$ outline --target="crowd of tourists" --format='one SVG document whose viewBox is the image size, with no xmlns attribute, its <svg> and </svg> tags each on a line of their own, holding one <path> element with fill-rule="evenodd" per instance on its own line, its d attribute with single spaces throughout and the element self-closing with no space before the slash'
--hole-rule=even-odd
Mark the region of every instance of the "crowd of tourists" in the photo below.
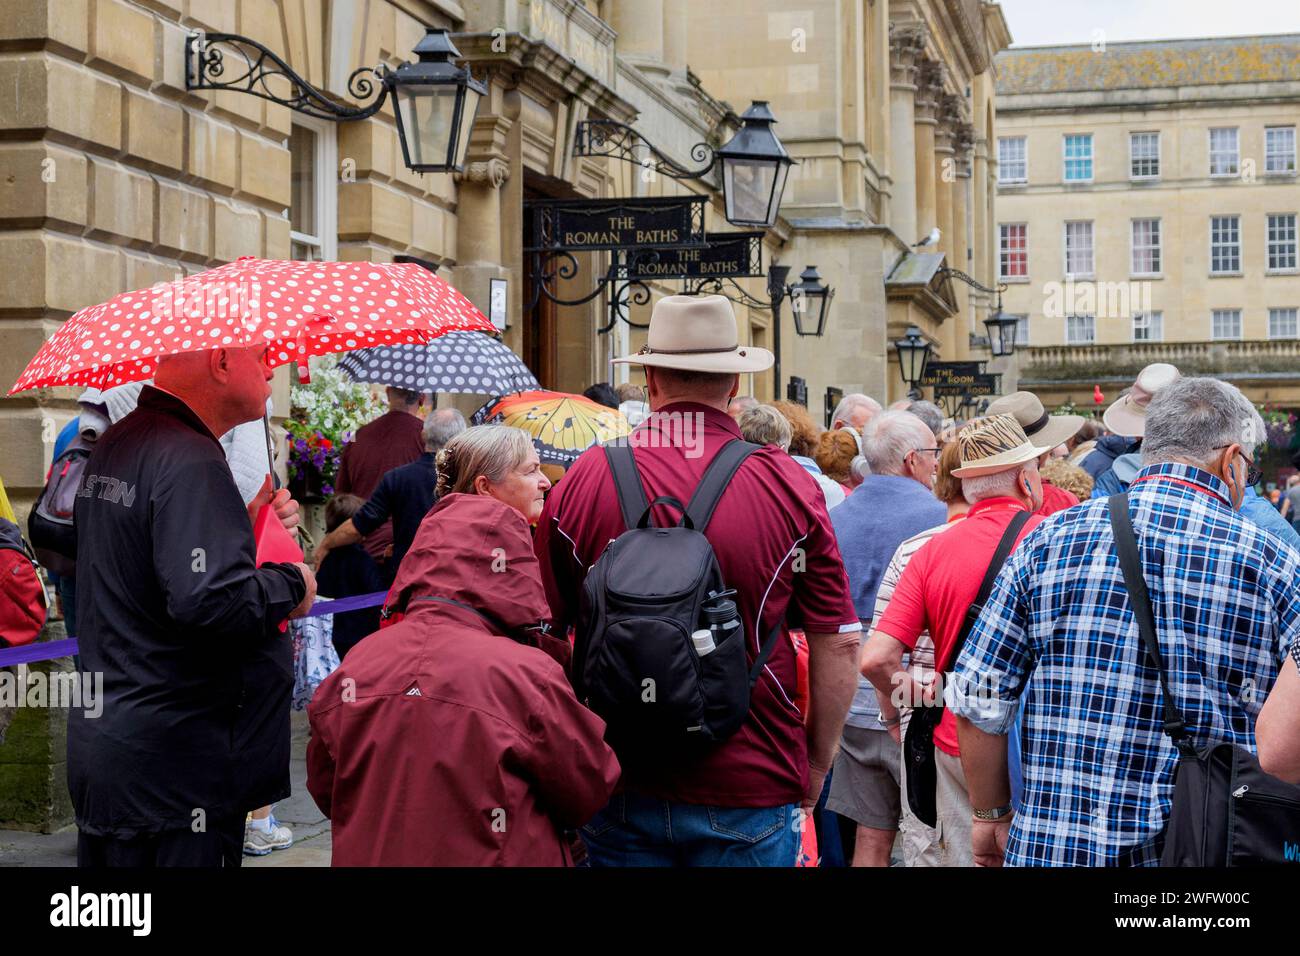
<svg viewBox="0 0 1300 956">
<path fill-rule="evenodd" d="M 336 614 L 331 637 L 339 660 L 310 697 L 306 788 L 331 823 L 335 865 L 851 866 L 1152 865 L 1161 861 L 1182 745 L 1237 744 L 1280 780 L 1300 780 L 1300 537 L 1292 527 L 1300 486 L 1272 500 L 1259 492 L 1264 422 L 1234 385 L 1152 364 L 1099 420 L 1051 412 L 1029 391 L 1000 396 L 974 421 L 955 422 L 929 401 L 846 395 L 822 428 L 802 405 L 741 395 L 744 377 L 770 369 L 772 353 L 739 343 L 731 303 L 719 296 L 672 296 L 656 302 L 644 348 L 615 362 L 643 370 L 645 386 L 593 386 L 588 397 L 621 411 L 635 427 L 627 438 L 585 450 L 565 472 L 544 465 L 528 433 L 505 425 L 470 426 L 450 407 L 423 413 L 424 396 L 390 387 L 389 409 L 347 445 L 323 537 L 307 562 L 256 562 L 251 517 L 268 501 L 286 530 L 301 521 L 297 502 L 263 482 L 265 458 L 241 481 L 230 435 L 264 415 L 271 374 L 255 348 L 169 355 L 120 416 L 102 405 L 85 473 L 132 487 L 134 501 L 86 490 L 76 500 L 77 558 L 60 585 L 80 643 L 79 669 L 104 674 L 103 716 L 70 718 L 68 773 L 83 865 L 229 865 L 293 842 L 269 809 L 289 794 L 291 653 L 284 622 L 303 618 L 317 598 L 387 592 L 382 606 Z M 1124 517 L 1133 531 L 1163 662 L 1150 655 L 1115 535 Z M 1170 736 L 1169 703 L 1179 710 L 1181 739 Z"/>
</svg>

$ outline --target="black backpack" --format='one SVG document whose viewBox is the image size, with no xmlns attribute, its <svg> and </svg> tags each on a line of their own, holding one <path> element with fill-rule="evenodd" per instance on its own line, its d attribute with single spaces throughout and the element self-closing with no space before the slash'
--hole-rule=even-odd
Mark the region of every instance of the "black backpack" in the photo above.
<svg viewBox="0 0 1300 956">
<path fill-rule="evenodd" d="M 61 575 L 74 575 L 76 568 L 76 533 L 74 525 L 75 504 L 87 462 L 94 446 L 78 434 L 53 462 L 45 485 L 29 515 L 28 528 L 30 542 L 40 563 L 49 570 Z"/>
<path fill-rule="evenodd" d="M 782 625 L 778 620 L 751 667 L 747 664 L 746 637 L 738 613 L 722 627 L 714 623 L 715 649 L 700 655 L 691 634 L 710 626 L 705 615 L 725 610 L 733 592 L 726 587 L 712 546 L 703 532 L 737 468 L 758 446 L 734 438 L 716 454 L 687 506 L 668 496 L 648 502 L 629 446 L 603 446 L 615 482 L 626 530 L 609 544 L 586 576 L 577 624 L 573 673 L 579 697 L 608 723 L 607 739 L 620 755 L 673 756 L 696 744 L 707 745 L 724 741 L 739 729 L 749 712 L 751 690 L 773 650 Z M 649 523 L 653 506 L 671 505 L 683 515 L 676 527 L 659 528 Z"/>
</svg>

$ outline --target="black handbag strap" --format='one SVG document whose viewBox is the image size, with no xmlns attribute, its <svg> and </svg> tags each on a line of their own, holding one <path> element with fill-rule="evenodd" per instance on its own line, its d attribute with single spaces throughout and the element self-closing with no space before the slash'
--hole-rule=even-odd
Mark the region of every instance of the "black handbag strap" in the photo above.
<svg viewBox="0 0 1300 956">
<path fill-rule="evenodd" d="M 1169 684 L 1155 626 L 1153 611 L 1142 570 L 1138 546 L 1129 514 L 1127 493 L 1119 493 L 1108 498 L 1108 505 L 1111 525 L 1129 599 L 1143 644 L 1158 674 L 1163 694 L 1163 730 L 1182 753 L 1194 752 L 1185 720 L 1176 703 Z"/>
<path fill-rule="evenodd" d="M 951 672 L 971 631 L 991 593 L 996 579 L 1017 541 L 1021 531 L 1031 516 L 1030 511 L 1019 511 L 1004 530 L 986 571 L 975 600 L 968 609 L 961 629 L 943 670 L 944 675 Z"/>
</svg>

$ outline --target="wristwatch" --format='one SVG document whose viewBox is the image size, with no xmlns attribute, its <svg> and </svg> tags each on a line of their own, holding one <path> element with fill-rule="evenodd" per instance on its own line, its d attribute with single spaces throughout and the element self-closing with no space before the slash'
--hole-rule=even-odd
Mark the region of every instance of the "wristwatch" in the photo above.
<svg viewBox="0 0 1300 956">
<path fill-rule="evenodd" d="M 973 808 L 973 816 L 975 820 L 984 821 L 998 821 L 1012 814 L 1013 808 L 1013 804 L 1008 804 L 1003 806 L 991 809 L 985 809 Z"/>
<path fill-rule="evenodd" d="M 878 711 L 877 718 L 880 723 L 887 729 L 900 724 L 902 718 L 901 714 L 897 714 L 891 719 L 885 717 L 882 711 Z"/>
</svg>

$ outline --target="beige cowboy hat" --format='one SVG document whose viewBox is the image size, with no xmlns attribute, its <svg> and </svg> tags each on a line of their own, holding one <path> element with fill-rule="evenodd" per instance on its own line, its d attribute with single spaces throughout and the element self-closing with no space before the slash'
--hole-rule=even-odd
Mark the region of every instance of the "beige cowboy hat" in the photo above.
<svg viewBox="0 0 1300 956">
<path fill-rule="evenodd" d="M 977 419 L 964 428 L 958 437 L 961 467 L 952 470 L 952 476 L 961 479 L 970 478 L 1001 472 L 1036 459 L 1054 446 L 1040 447 L 1031 442 L 1017 420 L 1012 415 L 1000 414 Z"/>
<path fill-rule="evenodd" d="M 1175 366 L 1165 363 L 1155 363 L 1145 367 L 1139 374 L 1133 386 L 1118 400 L 1107 409 L 1103 416 L 1103 423 L 1110 432 L 1123 437 L 1135 438 L 1144 436 L 1147 407 L 1157 393 L 1180 377 L 1180 372 Z"/>
<path fill-rule="evenodd" d="M 1026 436 L 1036 445 L 1054 448 L 1075 435 L 1084 425 L 1084 417 L 1076 415 L 1049 415 L 1039 398 L 1031 392 L 1018 391 L 1009 395 L 999 397 L 990 403 L 985 414 L 990 415 L 1005 414 L 1014 417 L 1021 426 Z"/>
<path fill-rule="evenodd" d="M 773 365 L 774 357 L 766 348 L 739 345 L 736 320 L 730 301 L 721 295 L 672 295 L 655 302 L 651 317 L 646 345 L 635 354 L 614 359 L 618 363 L 717 373 L 746 373 L 766 370 Z"/>
</svg>

